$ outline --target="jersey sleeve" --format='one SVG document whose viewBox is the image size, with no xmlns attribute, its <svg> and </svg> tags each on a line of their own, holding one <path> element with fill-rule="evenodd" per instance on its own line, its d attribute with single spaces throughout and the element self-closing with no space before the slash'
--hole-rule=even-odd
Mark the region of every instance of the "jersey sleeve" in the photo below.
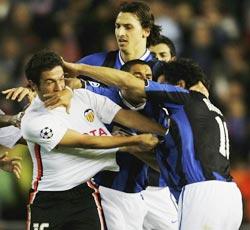
<svg viewBox="0 0 250 230">
<path fill-rule="evenodd" d="M 6 127 L 0 128 L 0 145 L 10 148 L 12 148 L 22 136 L 21 134 L 21 130 L 13 126 L 8 126 Z"/>
<path fill-rule="evenodd" d="M 108 98 L 104 96 L 100 95 L 97 94 L 86 90 L 86 94 L 88 95 L 92 107 L 96 112 L 99 118 L 102 122 L 106 124 L 110 124 L 119 110 L 121 109 L 121 107 Z"/>
<path fill-rule="evenodd" d="M 148 98 L 159 103 L 168 103 L 181 104 L 185 104 L 188 100 L 190 97 L 189 91 L 180 87 L 171 85 L 169 84 L 160 84 L 160 83 L 148 80 L 146 85 L 145 86 L 145 91 Z"/>
<path fill-rule="evenodd" d="M 86 56 L 80 59 L 77 63 L 86 64 L 90 65 L 101 66 L 103 63 L 106 57 L 107 53 L 103 52 L 101 53 L 97 53 Z"/>
<path fill-rule="evenodd" d="M 21 122 L 21 129 L 23 137 L 26 140 L 37 144 L 44 148 L 46 151 L 50 151 L 56 147 L 58 145 L 65 134 L 67 130 L 67 129 L 63 123 L 59 121 L 52 115 L 43 115 L 45 116 L 41 116 L 31 119 L 25 119 L 25 120 Z"/>
<path fill-rule="evenodd" d="M 106 92 L 106 88 L 108 87 L 104 87 L 100 86 L 100 84 L 95 82 L 87 81 L 86 84 L 85 90 L 86 89 L 90 91 L 100 95 L 105 95 L 105 97 L 107 93 Z"/>
</svg>

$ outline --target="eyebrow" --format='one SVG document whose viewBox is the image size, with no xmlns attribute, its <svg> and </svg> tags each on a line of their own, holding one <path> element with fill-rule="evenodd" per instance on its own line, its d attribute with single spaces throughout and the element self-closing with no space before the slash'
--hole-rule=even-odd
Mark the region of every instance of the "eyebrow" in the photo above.
<svg viewBox="0 0 250 230">
<path fill-rule="evenodd" d="M 115 25 L 119 25 L 128 26 L 134 26 L 130 23 L 115 23 Z"/>
<path fill-rule="evenodd" d="M 44 80 L 45 81 L 49 81 L 47 80 L 55 81 L 55 79 L 49 78 Z M 59 79 L 64 78 L 64 74 L 65 76 L 64 72 L 59 78 Z"/>
</svg>

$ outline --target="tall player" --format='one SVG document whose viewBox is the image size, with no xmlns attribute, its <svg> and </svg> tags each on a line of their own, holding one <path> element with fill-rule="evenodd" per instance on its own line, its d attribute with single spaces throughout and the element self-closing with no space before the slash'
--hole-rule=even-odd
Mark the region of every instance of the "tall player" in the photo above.
<svg viewBox="0 0 250 230">
<path fill-rule="evenodd" d="M 137 1 L 129 3 L 123 3 L 120 7 L 119 12 L 116 18 L 115 25 L 115 34 L 119 50 L 112 52 L 106 52 L 93 54 L 85 57 L 78 62 L 91 65 L 107 66 L 112 67 L 118 69 L 128 61 L 138 59 L 148 62 L 153 60 L 154 56 L 150 52 L 148 48 L 151 44 L 155 42 L 160 35 L 160 27 L 154 24 L 154 17 L 149 7 L 145 3 Z M 166 203 L 171 203 L 170 194 L 161 195 L 163 190 L 158 190 L 156 189 L 151 192 L 151 195 L 156 197 L 155 204 L 159 200 L 159 196 L 164 197 L 164 196 L 169 198 L 169 202 Z M 157 229 L 165 229 L 169 228 L 168 222 L 165 218 L 166 222 L 161 228 L 156 222 Z M 151 170 L 150 169 L 149 174 L 149 178 L 154 178 L 156 173 Z M 106 179 L 98 180 L 99 184 L 106 186 Z M 137 167 L 131 168 L 130 170 L 133 175 L 133 171 L 138 170 Z M 150 179 L 149 184 L 156 186 L 156 183 Z M 161 218 L 161 214 L 165 216 L 165 213 L 160 213 L 158 217 Z M 151 223 L 153 226 L 155 222 L 152 219 Z M 129 179 L 134 180 L 132 174 Z M 163 186 L 163 184 L 159 182 L 158 186 Z M 163 198 L 161 202 L 166 202 Z M 173 217 L 173 222 L 177 221 Z M 107 174 L 104 178 L 108 178 Z M 149 195 L 150 192 L 151 191 L 147 191 Z M 111 228 L 114 229 L 120 229 L 119 228 Z M 127 172 L 129 176 L 130 172 Z M 172 210 L 171 206 L 169 210 Z M 125 188 L 123 191 L 126 192 Z M 151 203 L 154 204 L 153 200 Z M 133 210 L 136 212 L 136 209 Z"/>
<path fill-rule="evenodd" d="M 108 85 L 116 86 L 121 89 L 130 90 L 131 95 L 138 98 L 149 98 L 156 104 L 168 108 L 171 118 L 171 123 L 169 133 L 173 135 L 166 135 L 165 142 L 168 152 L 158 151 L 157 158 L 162 174 L 167 181 L 174 180 L 178 186 L 182 186 L 182 191 L 179 201 L 179 229 L 226 229 L 230 230 L 239 229 L 242 218 L 242 200 L 240 191 L 230 175 L 229 152 L 229 146 L 228 133 L 225 121 L 221 111 L 212 104 L 209 99 L 209 93 L 206 77 L 200 67 L 191 60 L 180 59 L 169 63 L 162 63 L 162 71 L 167 81 L 171 84 L 161 84 L 151 81 L 145 81 L 135 78 L 128 73 L 104 67 L 95 67 L 91 66 L 65 63 L 65 67 L 78 74 L 89 76 Z M 177 162 L 170 162 L 168 157 L 172 154 L 177 154 Z"/>
</svg>

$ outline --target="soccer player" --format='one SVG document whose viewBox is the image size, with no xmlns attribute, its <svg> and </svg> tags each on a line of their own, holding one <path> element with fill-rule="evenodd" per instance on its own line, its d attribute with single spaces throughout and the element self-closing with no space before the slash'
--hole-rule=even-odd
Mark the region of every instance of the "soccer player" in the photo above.
<svg viewBox="0 0 250 230">
<path fill-rule="evenodd" d="M 119 153 L 117 156 L 117 161 L 120 167 L 120 171 L 115 173 L 111 172 L 101 172 L 96 176 L 94 181 L 98 184 L 101 198 L 101 203 L 104 213 L 105 219 L 108 229 L 118 229 L 122 226 L 127 229 L 141 229 L 143 224 L 143 229 L 177 229 L 177 205 L 175 199 L 166 185 L 159 176 L 161 174 L 155 174 L 153 180 L 149 177 L 148 166 L 135 157 L 124 153 Z M 148 117 L 158 121 L 159 111 L 158 107 L 152 106 L 151 102 L 144 99 L 135 97 L 125 90 L 120 91 L 116 88 L 110 88 L 86 83 L 86 88 L 96 93 L 106 96 L 119 105 L 124 108 L 139 111 Z M 126 62 L 120 69 L 124 71 L 129 72 L 139 79 L 148 80 L 152 80 L 152 72 L 150 67 L 147 62 L 137 59 Z M 126 133 L 135 133 L 134 130 L 125 130 Z M 135 211 L 127 207 L 137 207 Z M 112 130 L 114 124 L 108 129 Z M 119 199 L 122 195 L 123 199 Z"/>
<path fill-rule="evenodd" d="M 176 59 L 176 50 L 174 44 L 168 37 L 161 35 L 161 36 L 154 40 L 151 44 L 149 48 L 149 49 L 154 56 L 160 61 L 168 62 Z"/>
<path fill-rule="evenodd" d="M 109 68 L 65 63 L 64 66 L 79 75 L 83 75 L 91 77 L 108 85 L 115 86 L 124 90 L 129 90 L 134 97 L 141 98 L 150 98 L 155 104 L 165 107 L 170 111 L 171 123 L 169 133 L 172 135 L 166 135 L 165 142 L 165 146 L 169 150 L 166 152 L 162 151 L 158 151 L 157 158 L 160 169 L 165 180 L 169 182 L 175 180 L 178 186 L 182 186 L 182 192 L 179 201 L 179 229 L 184 229 L 186 230 L 207 228 L 212 229 L 229 229 L 227 230 L 239 229 L 242 218 L 242 200 L 240 191 L 230 175 L 229 152 L 229 144 L 227 127 L 221 111 L 212 104 L 209 99 L 209 93 L 206 77 L 200 67 L 191 60 L 181 59 L 168 63 L 162 63 L 162 71 L 166 79 L 169 84 L 161 84 L 151 81 L 144 81 L 133 77 L 131 74 Z M 177 158 L 176 162 L 169 162 L 169 158 L 172 154 L 176 154 Z M 138 155 L 138 157 L 143 157 L 143 154 Z"/>
<path fill-rule="evenodd" d="M 107 66 L 119 69 L 127 62 L 131 60 L 138 59 L 148 62 L 154 60 L 154 56 L 147 47 L 154 43 L 160 35 L 160 26 L 154 25 L 154 16 L 152 13 L 150 8 L 143 2 L 135 1 L 136 2 L 124 3 L 120 5 L 119 12 L 116 18 L 115 25 L 115 34 L 119 50 L 111 52 L 105 52 L 92 54 L 81 59 L 78 63 L 81 63 L 98 66 Z M 156 202 L 152 201 L 151 204 L 155 203 L 159 200 L 159 196 L 164 197 L 161 192 L 164 190 L 159 190 L 155 189 L 155 190 L 151 192 L 151 195 L 156 197 Z M 152 184 L 151 178 L 156 174 L 150 168 L 148 185 L 157 185 L 153 182 Z M 128 170 L 128 175 L 134 171 L 138 170 L 136 167 L 134 168 L 131 167 L 129 172 Z M 161 229 L 158 224 L 151 220 L 151 224 L 156 226 Z M 106 184 L 106 180 L 101 180 L 103 181 L 98 180 L 100 184 Z M 163 225 L 163 229 L 166 229 L 167 221 L 165 225 Z M 163 184 L 159 182 L 158 186 L 163 186 Z M 134 180 L 133 176 L 131 176 L 130 180 Z M 162 202 L 166 201 L 163 197 Z M 165 212 L 161 214 L 165 216 Z M 150 192 L 148 189 L 148 195 Z M 170 199 L 170 196 L 167 197 Z M 133 210 L 136 212 L 136 209 Z"/>
<path fill-rule="evenodd" d="M 161 36 L 154 40 L 152 44 L 151 44 L 149 48 L 152 54 L 160 61 L 168 62 L 176 59 L 176 51 L 174 43 L 167 37 L 166 37 L 162 35 Z M 156 71 L 154 71 L 155 79 L 157 79 L 157 82 L 162 83 L 166 82 L 164 76 L 157 72 L 158 69 L 157 69 L 155 65 Z"/>
<path fill-rule="evenodd" d="M 112 67 L 118 69 L 120 69 L 123 64 L 129 60 L 138 59 L 146 61 L 151 61 L 153 57 L 148 48 L 153 41 L 157 39 L 160 35 L 160 27 L 154 24 L 154 17 L 149 7 L 145 3 L 136 1 L 134 2 L 121 4 L 115 23 L 115 34 L 119 50 L 112 52 L 105 52 L 92 54 L 81 59 L 78 63 L 90 64 L 88 65 L 107 66 Z"/>
<path fill-rule="evenodd" d="M 61 58 L 52 52 L 44 51 L 32 56 L 25 69 L 26 76 L 33 89 L 37 92 L 37 96 L 26 111 L 21 122 L 21 128 L 24 139 L 26 140 L 30 151 L 33 163 L 33 174 L 32 191 L 30 194 L 30 214 L 28 223 L 30 229 L 44 228 L 55 229 L 100 229 L 100 224 L 97 219 L 97 210 L 94 202 L 92 198 L 92 191 L 88 186 L 86 182 L 99 171 L 103 169 L 117 171 L 118 167 L 115 158 L 118 146 L 138 145 L 142 148 L 150 149 L 157 143 L 158 139 L 149 134 L 127 137 L 112 137 L 103 123 L 108 123 L 114 121 L 125 126 L 138 128 L 142 132 L 152 132 L 164 135 L 166 130 L 157 124 L 132 111 L 122 109 L 107 98 L 98 95 L 83 89 L 75 90 L 71 103 L 70 113 L 66 113 L 65 108 L 60 107 L 53 110 L 47 110 L 44 106 L 44 94 L 60 91 L 65 88 L 64 75 Z M 83 197 L 89 198 L 83 200 Z"/>
</svg>

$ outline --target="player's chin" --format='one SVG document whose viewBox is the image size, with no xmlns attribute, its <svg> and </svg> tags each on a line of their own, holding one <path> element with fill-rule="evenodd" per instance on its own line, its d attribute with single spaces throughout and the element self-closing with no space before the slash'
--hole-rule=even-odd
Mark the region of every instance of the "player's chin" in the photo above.
<svg viewBox="0 0 250 230">
<path fill-rule="evenodd" d="M 126 51 L 128 49 L 128 45 L 124 43 L 118 43 L 118 46 L 121 51 Z"/>
</svg>

